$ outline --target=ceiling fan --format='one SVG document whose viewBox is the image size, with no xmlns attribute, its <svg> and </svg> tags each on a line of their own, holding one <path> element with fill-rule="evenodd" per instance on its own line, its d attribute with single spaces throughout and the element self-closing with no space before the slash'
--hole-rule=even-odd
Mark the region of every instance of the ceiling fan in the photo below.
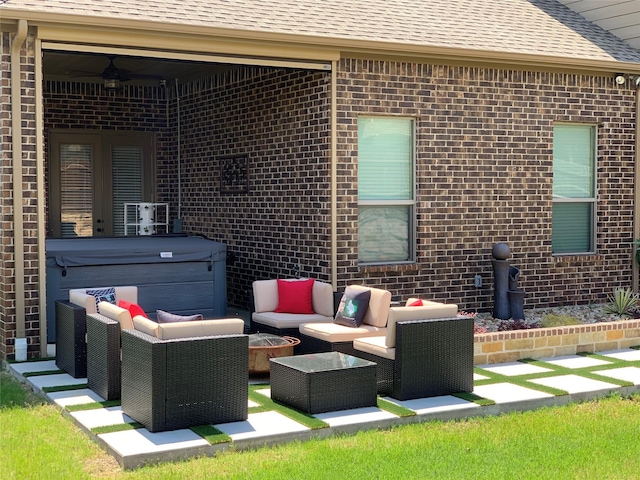
<svg viewBox="0 0 640 480">
<path fill-rule="evenodd" d="M 158 80 L 164 80 L 164 77 L 160 75 L 135 73 L 125 69 L 118 68 L 115 63 L 116 55 L 108 55 L 109 63 L 101 73 L 94 72 L 76 71 L 77 74 L 85 76 L 98 76 L 102 78 L 105 90 L 108 91 L 116 91 L 120 89 L 122 83 L 135 79 Z"/>
</svg>

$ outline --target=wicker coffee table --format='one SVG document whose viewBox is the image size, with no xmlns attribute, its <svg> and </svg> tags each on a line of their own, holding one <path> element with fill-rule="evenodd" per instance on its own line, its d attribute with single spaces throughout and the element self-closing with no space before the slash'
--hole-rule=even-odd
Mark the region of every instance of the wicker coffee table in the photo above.
<svg viewBox="0 0 640 480">
<path fill-rule="evenodd" d="M 338 352 L 321 353 L 270 359 L 270 369 L 271 397 L 274 400 L 310 414 L 372 406 L 377 406 L 376 363 L 365 360 Z"/>
</svg>

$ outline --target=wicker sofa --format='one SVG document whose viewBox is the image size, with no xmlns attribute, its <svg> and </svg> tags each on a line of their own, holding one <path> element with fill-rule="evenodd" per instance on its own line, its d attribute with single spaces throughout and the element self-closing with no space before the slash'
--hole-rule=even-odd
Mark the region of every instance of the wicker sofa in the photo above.
<svg viewBox="0 0 640 480">
<path fill-rule="evenodd" d="M 415 320 L 406 320 L 407 309 L 416 307 L 397 308 L 391 307 L 389 314 L 387 335 L 383 337 L 366 337 L 353 340 L 355 356 L 377 363 L 377 371 L 378 393 L 400 400 L 404 400 L 473 391 L 474 318 L 461 317 Z"/>
<path fill-rule="evenodd" d="M 128 310 L 103 301 L 99 305 L 100 314 L 93 313 L 86 316 L 87 334 L 87 377 L 88 387 L 106 400 L 115 400 L 121 398 L 121 331 L 135 329 L 133 318 Z M 166 324 L 160 324 L 142 317 L 135 317 L 138 328 L 160 339 L 200 336 L 242 334 L 244 330 L 244 320 L 237 318 L 217 319 Z"/>
<path fill-rule="evenodd" d="M 65 371 L 75 378 L 83 378 L 87 376 L 86 316 L 97 312 L 95 297 L 86 293 L 88 289 L 73 289 L 69 291 L 69 300 L 57 300 L 55 304 L 56 338 L 56 366 Z M 137 287 L 132 286 L 115 287 L 115 301 L 124 300 L 137 304 Z"/>
<path fill-rule="evenodd" d="M 248 416 L 248 336 L 244 334 L 167 339 L 163 340 L 138 330 L 133 329 L 122 331 L 122 387 L 121 404 L 123 413 L 145 426 L 150 432 L 156 432 L 186 428 L 199 425 L 214 424 L 246 420 Z"/>
<path fill-rule="evenodd" d="M 368 308 L 360 327 L 350 327 L 332 322 L 312 322 L 301 324 L 298 333 L 304 353 L 314 353 L 336 351 L 353 355 L 352 341 L 356 338 L 371 336 L 384 336 L 386 332 L 387 321 L 391 300 L 391 293 L 387 290 L 357 285 L 348 287 L 355 292 L 370 291 L 370 298 Z"/>
<path fill-rule="evenodd" d="M 390 317 L 396 318 L 400 316 L 404 321 L 453 317 L 457 315 L 458 308 L 456 304 L 447 304 L 430 301 L 420 301 L 421 306 L 410 306 L 416 299 L 409 299 L 404 306 L 390 307 L 391 293 L 385 290 L 361 286 L 350 286 L 357 291 L 371 290 L 371 297 L 368 310 L 360 327 L 351 327 L 333 323 L 316 323 L 304 324 L 299 327 L 300 332 L 299 337 L 301 341 L 305 346 L 304 353 L 310 353 L 336 351 L 353 355 L 356 354 L 353 344 L 354 339 L 366 337 L 383 337 L 395 334 L 388 331 L 388 322 Z"/>
<path fill-rule="evenodd" d="M 276 279 L 254 281 L 249 292 L 250 318 L 250 327 L 252 332 L 269 333 L 282 336 L 290 336 L 297 337 L 300 325 L 304 323 L 332 323 L 336 305 L 336 297 L 330 284 L 318 281 L 314 281 L 312 293 L 313 314 L 280 313 L 276 312 L 279 300 L 278 293 L 278 284 Z M 296 281 L 296 279 L 290 279 L 287 281 Z"/>
</svg>

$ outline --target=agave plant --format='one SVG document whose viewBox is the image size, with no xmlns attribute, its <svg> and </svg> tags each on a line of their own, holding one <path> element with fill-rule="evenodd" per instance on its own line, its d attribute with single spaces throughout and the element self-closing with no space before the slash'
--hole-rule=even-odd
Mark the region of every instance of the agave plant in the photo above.
<svg viewBox="0 0 640 480">
<path fill-rule="evenodd" d="M 605 312 L 608 313 L 622 315 L 631 315 L 638 303 L 640 299 L 637 294 L 630 289 L 617 288 L 612 295 L 608 296 L 609 303 L 605 308 Z"/>
</svg>

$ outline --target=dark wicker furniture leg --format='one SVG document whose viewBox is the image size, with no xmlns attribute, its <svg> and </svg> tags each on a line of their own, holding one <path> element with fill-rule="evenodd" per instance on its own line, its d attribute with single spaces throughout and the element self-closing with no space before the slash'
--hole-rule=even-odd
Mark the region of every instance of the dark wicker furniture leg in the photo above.
<svg viewBox="0 0 640 480">
<path fill-rule="evenodd" d="M 85 308 L 66 301 L 59 300 L 55 302 L 56 340 L 56 365 L 63 370 L 75 378 L 83 378 L 87 376 L 86 323 L 86 312 Z"/>
<path fill-rule="evenodd" d="M 121 398 L 121 373 L 120 354 L 121 350 L 120 339 L 120 323 L 102 315 L 96 314 L 89 314 L 86 319 L 87 331 L 87 373 L 88 387 L 106 400 L 116 400 Z"/>
</svg>

